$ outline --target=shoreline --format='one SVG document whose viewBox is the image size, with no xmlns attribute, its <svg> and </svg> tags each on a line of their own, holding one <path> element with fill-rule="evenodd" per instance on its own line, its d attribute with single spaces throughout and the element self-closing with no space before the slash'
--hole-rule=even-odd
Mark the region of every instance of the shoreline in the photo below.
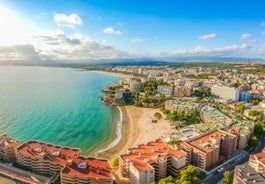
<svg viewBox="0 0 265 184">
<path fill-rule="evenodd" d="M 134 147 L 137 145 L 156 140 L 157 139 L 164 138 L 169 135 L 172 128 L 169 121 L 164 115 L 162 119 L 157 121 L 157 123 L 152 123 L 152 119 L 154 119 L 154 113 L 159 111 L 159 109 L 144 108 L 140 107 L 132 106 L 120 106 L 123 114 L 122 131 L 122 135 L 121 139 L 118 144 L 111 148 L 103 152 L 98 155 L 100 157 L 104 157 L 112 160 L 122 154 L 126 154 L 128 148 Z"/>
<path fill-rule="evenodd" d="M 99 150 L 94 153 L 95 156 L 97 156 L 102 153 L 103 153 L 112 148 L 116 146 L 121 140 L 123 135 L 122 130 L 123 114 L 123 113 L 120 107 L 118 105 L 117 107 L 119 111 L 119 119 L 116 126 L 117 126 L 115 133 L 116 133 L 116 138 L 105 148 Z"/>
<path fill-rule="evenodd" d="M 85 70 L 89 72 L 94 72 L 103 74 L 115 76 L 125 78 L 125 79 L 129 78 L 133 78 L 134 76 L 133 75 L 129 75 L 120 73 L 111 72 L 99 70 Z"/>
</svg>

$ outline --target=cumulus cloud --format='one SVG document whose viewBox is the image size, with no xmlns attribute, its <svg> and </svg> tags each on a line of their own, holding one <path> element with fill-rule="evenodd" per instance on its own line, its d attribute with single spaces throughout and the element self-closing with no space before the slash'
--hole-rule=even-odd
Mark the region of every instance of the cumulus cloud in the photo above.
<svg viewBox="0 0 265 184">
<path fill-rule="evenodd" d="M 139 38 L 135 38 L 131 40 L 133 43 L 139 43 L 143 42 L 143 39 Z"/>
<path fill-rule="evenodd" d="M 240 38 L 241 39 L 247 39 L 251 37 L 251 35 L 247 33 L 243 34 L 242 34 Z"/>
<path fill-rule="evenodd" d="M 199 35 L 199 39 L 202 40 L 214 39 L 218 36 L 214 33 L 210 33 L 212 34 L 208 34 L 200 36 Z"/>
<path fill-rule="evenodd" d="M 122 32 L 114 29 L 115 28 L 109 27 L 107 29 L 106 27 L 103 31 L 104 33 L 109 34 L 122 35 Z"/>
<path fill-rule="evenodd" d="M 39 53 L 42 58 L 45 58 L 49 57 L 55 60 L 65 60 L 88 59 L 104 59 L 123 58 L 128 58 L 128 53 L 118 50 L 111 46 L 105 43 L 101 44 L 95 41 L 89 37 L 84 35 L 80 33 L 67 36 L 62 31 L 56 30 L 58 31 L 44 33 L 35 37 L 36 42 L 35 45 L 36 49 Z"/>
<path fill-rule="evenodd" d="M 1 46 L 0 49 L 0 61 L 9 61 L 26 60 L 39 60 L 39 53 L 35 50 L 34 46 L 33 46 L 29 44 L 25 45 L 21 45 L 5 46 Z"/>
<path fill-rule="evenodd" d="M 162 57 L 187 56 L 234 56 L 243 52 L 244 52 L 250 48 L 247 44 L 243 44 L 239 45 L 237 44 L 233 44 L 235 45 L 229 45 L 223 48 L 205 48 L 200 46 L 193 49 L 187 50 L 178 50 L 170 52 L 159 52 L 155 55 Z"/>
<path fill-rule="evenodd" d="M 74 25 L 82 25 L 83 21 L 82 21 L 81 17 L 80 17 L 76 14 L 71 14 L 68 16 L 62 13 L 58 14 L 56 14 L 58 13 L 54 14 L 54 20 L 57 24 L 58 27 L 63 27 L 74 28 Z"/>
</svg>

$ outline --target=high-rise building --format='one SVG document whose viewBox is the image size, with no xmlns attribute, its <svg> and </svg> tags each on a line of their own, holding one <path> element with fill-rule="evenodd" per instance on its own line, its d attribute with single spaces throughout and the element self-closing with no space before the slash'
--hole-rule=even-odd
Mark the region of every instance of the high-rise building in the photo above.
<svg viewBox="0 0 265 184">
<path fill-rule="evenodd" d="M 229 128 L 230 133 L 234 134 L 238 136 L 237 143 L 237 148 L 242 149 L 246 148 L 249 139 L 252 134 L 253 134 L 254 130 L 254 123 L 248 122 L 244 122 L 240 123 L 233 123 L 233 124 L 230 129 Z"/>
<path fill-rule="evenodd" d="M 134 148 L 128 149 L 128 153 L 120 156 L 120 162 L 119 162 L 121 174 L 125 177 L 130 179 L 131 183 L 136 184 L 149 184 L 154 181 L 158 181 L 160 179 L 170 175 L 176 176 L 177 173 L 186 166 L 186 154 L 183 150 L 179 149 L 175 149 L 167 144 L 160 139 L 155 141 L 144 144 L 139 145 Z"/>
<path fill-rule="evenodd" d="M 108 160 L 103 159 L 99 159 L 92 157 L 85 157 L 80 155 L 80 149 L 59 146 L 36 141 L 29 141 L 17 147 L 17 162 L 21 165 L 27 167 L 32 170 L 39 173 L 49 175 L 53 178 L 60 177 L 61 183 L 66 184 L 70 184 L 77 183 L 75 184 L 90 183 L 98 183 L 103 184 L 107 183 L 109 184 L 113 183 L 112 174 L 112 170 L 111 165 Z"/>
<path fill-rule="evenodd" d="M 229 99 L 234 101 L 238 101 L 239 99 L 239 90 L 236 88 L 224 86 L 213 86 L 211 89 L 212 93 L 220 97 L 225 99 Z"/>
<path fill-rule="evenodd" d="M 171 95 L 173 94 L 173 87 L 169 85 L 158 85 L 157 90 L 158 94 Z"/>
<path fill-rule="evenodd" d="M 5 135 L 1 135 L 3 136 L 0 136 L 0 160 L 7 161 L 5 162 L 10 162 L 14 161 L 16 157 L 15 153 L 16 149 L 21 143 L 19 140 L 17 140 Z"/>
<path fill-rule="evenodd" d="M 218 163 L 235 151 L 236 147 L 236 141 L 237 137 L 235 135 L 219 130 L 214 130 L 198 137 L 196 137 L 187 141 L 181 142 L 181 147 L 187 154 L 187 162 L 189 162 L 205 170 L 209 170 L 213 168 L 218 165 Z"/>
</svg>

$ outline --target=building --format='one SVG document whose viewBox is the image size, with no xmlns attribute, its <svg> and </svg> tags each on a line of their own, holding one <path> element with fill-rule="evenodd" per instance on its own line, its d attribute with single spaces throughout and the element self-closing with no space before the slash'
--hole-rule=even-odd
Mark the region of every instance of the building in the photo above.
<svg viewBox="0 0 265 184">
<path fill-rule="evenodd" d="M 16 157 L 15 152 L 16 148 L 22 143 L 18 140 L 17 140 L 5 135 L 1 135 L 0 138 L 0 160 L 7 161 L 5 162 L 10 162 L 14 161 Z"/>
<path fill-rule="evenodd" d="M 225 99 L 229 99 L 233 101 L 239 101 L 239 90 L 236 88 L 224 86 L 213 86 L 211 89 L 212 93 L 215 95 Z"/>
<path fill-rule="evenodd" d="M 173 87 L 169 85 L 158 85 L 157 90 L 157 92 L 158 94 L 171 95 L 173 94 Z"/>
<path fill-rule="evenodd" d="M 220 123 L 227 127 L 229 127 L 232 122 L 232 119 L 227 116 L 223 113 L 215 109 L 210 108 L 206 108 L 201 111 L 201 117 L 203 121 L 207 123 L 214 122 Z"/>
<path fill-rule="evenodd" d="M 265 182 L 265 176 L 262 174 L 257 172 L 250 166 L 246 164 L 242 165 L 237 165 L 234 170 L 233 184 L 264 184 Z"/>
<path fill-rule="evenodd" d="M 248 122 L 244 122 L 240 123 L 235 121 L 229 130 L 229 132 L 238 136 L 237 143 L 237 148 L 239 149 L 243 149 L 247 147 L 248 141 L 251 135 L 253 134 L 254 130 L 254 123 Z"/>
<path fill-rule="evenodd" d="M 179 97 L 190 97 L 192 93 L 192 87 L 186 86 L 176 86 L 174 89 L 174 96 Z"/>
<path fill-rule="evenodd" d="M 191 139 L 187 141 L 181 142 L 181 147 L 187 154 L 187 162 L 188 162 L 197 166 L 202 169 L 207 170 L 209 170 L 213 168 L 218 165 L 219 162 L 223 160 L 232 153 L 236 150 L 236 141 L 237 137 L 235 135 L 219 130 L 214 130 L 198 137 Z"/>
<path fill-rule="evenodd" d="M 198 110 L 199 108 L 199 104 L 197 103 L 192 102 L 188 101 L 174 100 L 166 100 L 165 105 L 165 109 L 167 109 L 171 111 L 185 111 L 183 112 L 188 113 L 192 111 L 193 110 Z"/>
<path fill-rule="evenodd" d="M 108 160 L 103 159 L 99 159 L 92 157 L 85 157 L 80 155 L 80 149 L 59 146 L 36 141 L 29 141 L 17 147 L 17 162 L 21 165 L 27 167 L 32 170 L 38 173 L 47 175 L 52 176 L 52 179 L 60 177 L 61 183 L 66 184 L 79 183 L 77 184 L 88 183 L 109 183 L 109 184 L 113 183 L 112 176 L 112 170 L 111 165 Z"/>
<path fill-rule="evenodd" d="M 244 91 L 240 91 L 239 96 L 239 101 L 245 101 L 249 102 L 251 100 L 251 96 L 252 96 L 250 92 Z"/>
<path fill-rule="evenodd" d="M 139 145 L 134 148 L 128 149 L 128 153 L 120 156 L 120 160 L 119 164 L 120 170 L 122 175 L 130 179 L 131 183 L 136 184 L 148 184 L 154 181 L 158 181 L 160 179 L 170 175 L 176 176 L 177 173 L 186 166 L 186 153 L 182 150 L 179 149 L 177 150 L 170 146 L 165 143 L 160 139 L 155 141 L 144 144 Z"/>
<path fill-rule="evenodd" d="M 263 148 L 263 150 L 259 153 L 255 154 L 251 154 L 249 160 L 249 165 L 254 168 L 257 172 L 265 173 L 265 148 Z"/>
<path fill-rule="evenodd" d="M 129 81 L 129 90 L 135 92 L 140 91 L 143 86 L 143 83 L 141 83 L 141 79 L 137 78 L 130 78 Z"/>
</svg>

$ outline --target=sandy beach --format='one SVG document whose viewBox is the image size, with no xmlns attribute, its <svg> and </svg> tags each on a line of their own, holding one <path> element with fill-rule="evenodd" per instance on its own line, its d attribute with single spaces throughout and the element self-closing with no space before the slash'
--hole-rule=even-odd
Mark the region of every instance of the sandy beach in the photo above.
<svg viewBox="0 0 265 184">
<path fill-rule="evenodd" d="M 121 141 L 114 147 L 99 155 L 100 157 L 104 157 L 112 159 L 118 156 L 118 155 L 126 153 L 128 148 L 136 146 L 137 144 L 141 144 L 146 142 L 165 137 L 170 131 L 171 127 L 169 121 L 164 117 L 156 123 L 152 123 L 152 119 L 154 119 L 154 113 L 159 111 L 159 109 L 144 108 L 133 106 L 122 106 L 121 109 L 123 113 L 123 118 L 122 137 Z"/>
<path fill-rule="evenodd" d="M 110 72 L 98 70 L 92 70 L 88 72 L 95 72 L 109 75 L 116 76 L 124 78 L 131 78 L 135 76 L 131 75 L 128 75 L 120 73 Z"/>
<path fill-rule="evenodd" d="M 162 119 L 157 121 L 157 123 L 152 123 L 152 119 L 154 119 L 154 113 L 159 112 L 162 114 L 159 109 L 145 108 L 133 106 L 121 106 L 120 108 L 122 112 L 123 116 L 122 129 L 122 136 L 120 141 L 117 145 L 112 148 L 108 149 L 108 150 L 97 155 L 97 157 L 102 157 L 112 159 L 122 154 L 126 153 L 128 148 L 136 146 L 136 145 L 155 140 L 155 139 L 164 138 L 169 133 L 171 128 L 170 123 L 165 117 L 164 114 Z M 96 72 L 111 75 L 117 76 L 125 78 L 132 78 L 132 75 L 127 75 L 119 73 L 109 72 L 97 70 L 91 71 L 92 72 Z"/>
</svg>

